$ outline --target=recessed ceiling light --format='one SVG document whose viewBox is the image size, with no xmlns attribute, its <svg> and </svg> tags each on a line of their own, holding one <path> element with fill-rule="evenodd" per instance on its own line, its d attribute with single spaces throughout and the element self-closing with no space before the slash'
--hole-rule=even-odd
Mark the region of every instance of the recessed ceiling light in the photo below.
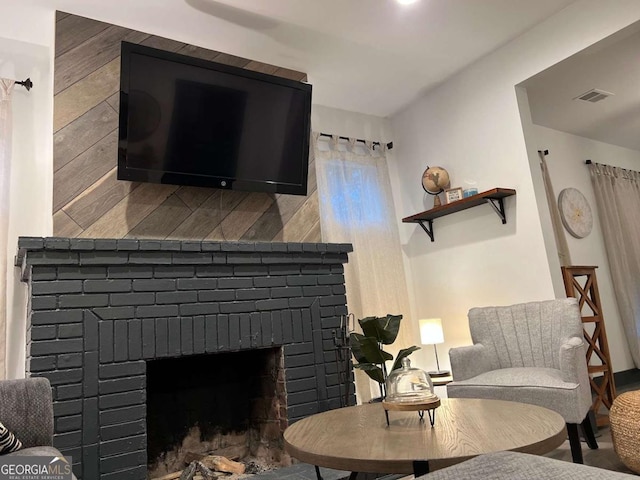
<svg viewBox="0 0 640 480">
<path fill-rule="evenodd" d="M 408 5 L 416 2 L 418 0 L 397 0 L 397 2 L 403 5 Z"/>
</svg>

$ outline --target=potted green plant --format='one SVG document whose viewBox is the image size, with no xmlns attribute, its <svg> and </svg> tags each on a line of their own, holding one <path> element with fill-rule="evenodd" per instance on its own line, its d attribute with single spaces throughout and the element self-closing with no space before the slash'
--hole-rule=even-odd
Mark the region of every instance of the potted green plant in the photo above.
<svg viewBox="0 0 640 480">
<path fill-rule="evenodd" d="M 420 348 L 416 346 L 405 348 L 399 351 L 391 369 L 387 369 L 386 363 L 394 359 L 393 355 L 383 350 L 383 346 L 393 344 L 397 337 L 403 315 L 394 315 L 388 314 L 384 317 L 368 317 L 358 320 L 363 333 L 351 333 L 349 339 L 352 353 L 357 363 L 354 367 L 364 371 L 368 376 L 379 384 L 382 400 L 386 394 L 386 387 L 385 383 L 389 373 L 402 365 L 401 360 Z"/>
</svg>

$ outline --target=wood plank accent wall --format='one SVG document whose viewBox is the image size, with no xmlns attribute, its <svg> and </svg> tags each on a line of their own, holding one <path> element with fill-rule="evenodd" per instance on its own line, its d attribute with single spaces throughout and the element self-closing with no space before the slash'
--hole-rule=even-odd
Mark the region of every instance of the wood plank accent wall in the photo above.
<svg viewBox="0 0 640 480">
<path fill-rule="evenodd" d="M 54 156 L 53 213 L 54 235 L 64 237 L 105 238 L 146 238 L 192 240 L 233 240 L 258 241 L 320 242 L 319 206 L 316 186 L 315 165 L 311 155 L 309 167 L 308 196 L 283 195 L 121 181 L 116 179 L 120 72 L 120 43 L 126 41 L 300 81 L 306 81 L 306 74 L 195 46 L 66 13 L 57 12 L 56 28 L 54 96 Z"/>
</svg>

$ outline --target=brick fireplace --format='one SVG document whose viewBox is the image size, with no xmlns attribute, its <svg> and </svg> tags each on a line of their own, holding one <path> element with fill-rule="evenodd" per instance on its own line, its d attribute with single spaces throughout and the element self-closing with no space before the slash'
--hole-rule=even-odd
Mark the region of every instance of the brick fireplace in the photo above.
<svg viewBox="0 0 640 480">
<path fill-rule="evenodd" d="M 84 480 L 141 480 L 147 477 L 147 362 L 179 357 L 219 355 L 258 349 L 280 349 L 286 400 L 278 426 L 280 433 L 287 424 L 309 415 L 341 406 L 344 389 L 336 362 L 333 335 L 340 326 L 340 316 L 347 313 L 343 266 L 352 247 L 348 244 L 203 242 L 197 241 L 82 239 L 22 237 L 15 263 L 22 268 L 22 278 L 28 285 L 27 373 L 48 378 L 53 386 L 55 425 L 54 444 L 67 455 L 73 455 L 75 475 Z"/>
</svg>

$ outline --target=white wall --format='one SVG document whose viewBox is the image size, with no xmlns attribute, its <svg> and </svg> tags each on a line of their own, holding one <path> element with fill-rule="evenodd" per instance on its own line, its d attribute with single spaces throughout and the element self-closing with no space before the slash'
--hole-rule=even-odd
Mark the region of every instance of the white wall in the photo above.
<svg viewBox="0 0 640 480">
<path fill-rule="evenodd" d="M 7 281 L 7 378 L 24 377 L 24 363 L 26 291 L 19 281 L 19 272 L 13 265 L 18 235 L 44 236 L 52 233 L 52 111 L 53 97 L 50 49 L 43 46 L 0 37 L 0 77 L 22 80 L 30 77 L 35 87 L 29 92 L 19 86 L 14 87 L 12 104 L 13 120 L 9 232 L 7 255 L 8 262 Z"/>
<path fill-rule="evenodd" d="M 585 0 L 576 2 L 515 40 L 461 72 L 392 118 L 397 161 L 398 217 L 405 217 L 425 209 L 419 177 L 427 165 L 440 165 L 448 169 L 454 186 L 460 186 L 465 179 L 475 179 L 481 191 L 496 187 L 509 187 L 517 189 L 517 196 L 506 199 L 508 224 L 503 226 L 489 206 L 482 206 L 434 220 L 435 242 L 431 243 L 418 226 L 405 223 L 401 228 L 403 246 L 410 266 L 417 316 L 437 316 L 443 319 L 446 344 L 439 351 L 470 342 L 466 314 L 470 307 L 546 299 L 555 296 L 543 235 L 519 113 L 515 85 L 640 18 L 640 1 L 601 2 L 596 0 Z M 432 367 L 434 360 L 424 350 L 423 357 Z"/>
<path fill-rule="evenodd" d="M 587 199 L 593 212 L 594 224 L 591 234 L 583 239 L 577 239 L 566 233 L 567 241 L 573 265 L 598 266 L 596 273 L 612 364 L 614 371 L 623 371 L 634 367 L 617 307 L 593 189 L 588 168 L 584 163 L 587 158 L 595 162 L 640 171 L 640 151 L 632 150 L 596 141 L 532 124 L 532 140 L 539 149 L 549 149 L 549 154 L 546 159 L 556 197 L 563 188 L 573 187 L 581 191 Z"/>
</svg>

